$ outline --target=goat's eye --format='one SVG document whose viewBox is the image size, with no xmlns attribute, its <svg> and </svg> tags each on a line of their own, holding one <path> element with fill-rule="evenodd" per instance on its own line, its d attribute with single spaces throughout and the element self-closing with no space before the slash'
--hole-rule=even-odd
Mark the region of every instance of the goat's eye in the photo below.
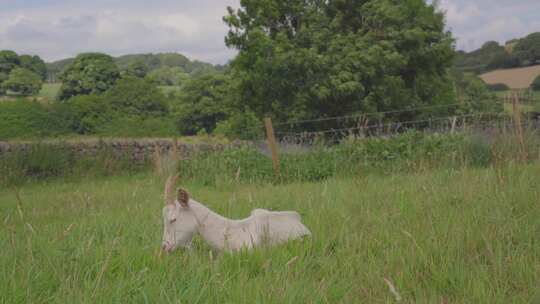
<svg viewBox="0 0 540 304">
<path fill-rule="evenodd" d="M 176 218 L 172 219 L 171 218 L 170 223 L 172 223 L 176 222 Z"/>
</svg>

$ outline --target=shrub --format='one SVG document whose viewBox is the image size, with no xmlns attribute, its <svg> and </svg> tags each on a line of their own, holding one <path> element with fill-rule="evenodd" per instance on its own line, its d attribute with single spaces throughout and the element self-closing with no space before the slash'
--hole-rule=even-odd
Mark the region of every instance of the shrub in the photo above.
<svg viewBox="0 0 540 304">
<path fill-rule="evenodd" d="M 114 111 L 130 115 L 135 115 L 145 117 L 161 116 L 166 115 L 169 111 L 168 105 L 165 99 L 165 95 L 159 89 L 156 85 L 149 81 L 134 77 L 124 77 L 117 81 L 117 83 L 108 91 L 104 95 L 104 97 L 107 102 Z"/>
<path fill-rule="evenodd" d="M 8 79 L 3 83 L 3 87 L 6 89 L 24 96 L 34 95 L 38 93 L 41 89 L 42 83 L 41 77 L 37 74 L 27 69 L 23 68 L 16 68 L 11 71 Z"/>
<path fill-rule="evenodd" d="M 486 85 L 489 90 L 497 92 L 506 91 L 510 90 L 510 88 L 505 84 L 501 83 L 498 83 L 494 84 L 488 84 Z"/>
<path fill-rule="evenodd" d="M 112 111 L 110 105 L 102 96 L 96 95 L 81 95 L 70 98 L 66 103 L 58 103 L 55 107 L 57 115 L 63 116 L 65 121 L 68 122 L 71 131 L 80 134 L 94 134 L 110 121 L 112 120 Z"/>
<path fill-rule="evenodd" d="M 238 112 L 229 117 L 228 119 L 217 123 L 216 129 L 214 130 L 214 134 L 223 135 L 230 139 L 234 139 L 249 140 L 260 139 L 264 135 L 263 128 L 263 122 L 251 111 L 247 110 L 240 113 Z"/>
<path fill-rule="evenodd" d="M 540 75 L 538 75 L 534 80 L 531 85 L 531 88 L 535 91 L 540 91 Z"/>
<path fill-rule="evenodd" d="M 62 85 L 59 92 L 59 99 L 66 100 L 74 96 L 92 94 L 100 94 L 106 91 L 114 85 L 120 74 L 116 65 L 111 57 L 105 54 L 97 53 L 88 53 L 78 55 L 75 59 L 65 70 L 61 75 Z"/>
<path fill-rule="evenodd" d="M 9 153 L 0 154 L 0 185 L 20 184 L 31 179 L 43 179 L 74 176 L 102 176 L 137 171 L 145 168 L 147 164 L 138 164 L 131 161 L 130 152 L 120 155 L 115 154 L 113 150 L 107 145 L 100 145 L 97 150 L 94 156 L 83 157 L 74 155 L 73 149 L 63 143 L 36 143 L 26 145 L 24 149 L 20 146 L 15 148 L 16 150 Z"/>
<path fill-rule="evenodd" d="M 24 99 L 18 99 L 13 101 L 5 101 L 0 104 L 0 139 L 24 138 L 50 136 L 54 136 L 69 133 L 69 126 L 68 122 L 64 120 L 65 117 L 54 115 L 54 109 L 48 107 L 37 102 Z"/>
</svg>

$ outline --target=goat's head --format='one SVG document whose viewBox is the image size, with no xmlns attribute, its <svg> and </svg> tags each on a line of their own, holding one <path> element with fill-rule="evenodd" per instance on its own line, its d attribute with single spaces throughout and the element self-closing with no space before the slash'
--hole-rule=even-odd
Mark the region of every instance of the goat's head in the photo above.
<svg viewBox="0 0 540 304">
<path fill-rule="evenodd" d="M 164 227 L 162 247 L 165 251 L 169 252 L 173 251 L 179 247 L 189 248 L 190 247 L 193 236 L 197 230 L 197 221 L 192 211 L 189 207 L 189 195 L 184 189 L 178 189 L 176 194 L 174 190 L 178 175 L 168 177 L 165 187 L 165 205 L 163 209 L 163 217 Z"/>
</svg>

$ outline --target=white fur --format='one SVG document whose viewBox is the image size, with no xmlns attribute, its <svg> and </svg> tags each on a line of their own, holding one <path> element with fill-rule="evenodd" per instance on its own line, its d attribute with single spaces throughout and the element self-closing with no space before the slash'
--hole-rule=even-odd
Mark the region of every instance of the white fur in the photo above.
<svg viewBox="0 0 540 304">
<path fill-rule="evenodd" d="M 236 251 L 244 248 L 248 249 L 265 244 L 276 245 L 311 234 L 309 230 L 301 223 L 300 215 L 294 211 L 285 211 L 277 212 L 260 209 L 254 209 L 249 217 L 239 220 L 232 220 L 219 215 L 195 200 L 189 199 L 187 206 L 183 206 L 177 201 L 173 204 L 167 204 L 163 209 L 164 225 L 163 248 L 168 251 L 172 251 L 179 247 L 190 247 L 191 241 L 195 233 L 199 233 L 204 240 L 213 248 L 217 250 Z"/>
</svg>

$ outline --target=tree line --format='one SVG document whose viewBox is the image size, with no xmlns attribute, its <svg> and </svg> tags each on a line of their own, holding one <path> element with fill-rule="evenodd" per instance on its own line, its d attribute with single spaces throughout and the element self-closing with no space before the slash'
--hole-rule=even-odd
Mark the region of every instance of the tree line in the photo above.
<svg viewBox="0 0 540 304">
<path fill-rule="evenodd" d="M 260 135 L 262 117 L 271 116 L 278 122 L 407 109 L 420 109 L 433 105 L 441 105 L 434 110 L 414 110 L 375 117 L 377 121 L 397 121 L 478 112 L 497 112 L 503 109 L 479 78 L 454 68 L 455 50 L 453 35 L 445 30 L 444 15 L 436 7 L 421 0 L 365 0 L 349 1 L 293 0 L 289 1 L 267 0 L 244 0 L 238 10 L 229 8 L 224 20 L 230 29 L 225 39 L 227 46 L 238 50 L 238 55 L 226 66 L 199 73 L 191 73 L 166 65 L 148 66 L 153 57 L 132 61 L 119 68 L 119 61 L 105 54 L 95 53 L 81 54 L 67 63 L 59 77 L 62 83 L 57 102 L 48 110 L 54 121 L 62 121 L 61 130 L 81 134 L 146 135 L 188 135 L 214 133 L 236 138 L 253 138 Z M 300 126 L 302 130 L 341 127 L 329 120 L 324 124 Z M 157 87 L 164 84 L 178 85 L 181 89 L 166 94 Z M 457 107 L 443 107 L 457 102 L 462 103 Z"/>
<path fill-rule="evenodd" d="M 0 96 L 5 95 L 8 91 L 25 96 L 37 94 L 41 88 L 42 83 L 45 79 L 47 74 L 47 69 L 44 61 L 39 56 L 23 55 L 19 55 L 13 51 L 7 50 L 2 50 L 0 53 Z"/>
<path fill-rule="evenodd" d="M 469 53 L 462 51 L 457 52 L 455 64 L 456 68 L 460 69 L 467 72 L 482 73 L 497 69 L 524 67 L 532 65 L 540 64 L 540 32 L 536 32 L 530 34 L 523 38 L 510 40 L 504 46 L 495 41 L 486 42 L 482 47 Z"/>
</svg>

